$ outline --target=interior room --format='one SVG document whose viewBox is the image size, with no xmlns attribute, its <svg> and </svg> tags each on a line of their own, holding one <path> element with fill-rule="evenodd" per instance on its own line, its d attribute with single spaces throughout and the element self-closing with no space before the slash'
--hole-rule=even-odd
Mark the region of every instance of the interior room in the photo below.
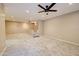
<svg viewBox="0 0 79 59">
<path fill-rule="evenodd" d="M 0 3 L 0 55 L 3 56 L 79 56 L 79 3 Z"/>
</svg>

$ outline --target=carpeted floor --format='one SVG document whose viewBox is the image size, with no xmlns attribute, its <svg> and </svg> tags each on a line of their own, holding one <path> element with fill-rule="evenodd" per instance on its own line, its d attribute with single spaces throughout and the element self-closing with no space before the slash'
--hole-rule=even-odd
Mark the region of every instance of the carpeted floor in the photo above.
<svg viewBox="0 0 79 59">
<path fill-rule="evenodd" d="M 76 56 L 74 55 L 79 56 L 79 47 L 74 45 L 63 42 L 53 39 L 49 39 L 41 36 L 36 38 L 33 38 L 32 36 L 25 34 L 10 34 L 12 35 L 7 35 L 7 37 L 6 44 L 7 48 L 4 54 L 4 56 Z"/>
</svg>

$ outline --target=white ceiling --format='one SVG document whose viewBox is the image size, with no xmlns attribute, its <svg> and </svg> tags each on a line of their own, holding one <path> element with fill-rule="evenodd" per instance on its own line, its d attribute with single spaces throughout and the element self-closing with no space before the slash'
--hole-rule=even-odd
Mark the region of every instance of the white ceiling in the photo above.
<svg viewBox="0 0 79 59">
<path fill-rule="evenodd" d="M 79 4 L 78 3 L 74 3 L 71 5 L 70 5 L 67 3 L 58 3 L 51 9 L 55 9 L 59 11 L 55 12 L 50 12 L 49 15 L 46 15 L 46 13 L 36 13 L 38 12 L 42 10 L 42 9 L 37 6 L 39 4 L 43 5 L 41 6 L 49 5 L 52 3 L 6 3 L 4 4 L 5 6 L 5 12 L 7 16 L 8 20 L 44 20 L 58 16 L 64 14 L 68 13 L 79 10 Z M 28 10 L 27 12 L 25 11 Z M 11 19 L 8 18 L 13 18 Z M 29 10 L 29 14 L 28 12 Z"/>
</svg>

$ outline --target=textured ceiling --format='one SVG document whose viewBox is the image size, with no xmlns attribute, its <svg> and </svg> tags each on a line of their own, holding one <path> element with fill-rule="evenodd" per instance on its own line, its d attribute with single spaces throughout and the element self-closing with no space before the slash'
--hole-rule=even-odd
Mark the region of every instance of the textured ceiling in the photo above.
<svg viewBox="0 0 79 59">
<path fill-rule="evenodd" d="M 7 20 L 17 20 L 15 21 L 24 20 L 44 20 L 55 17 L 61 15 L 69 13 L 75 11 L 79 10 L 79 4 L 78 3 L 74 3 L 71 5 L 70 5 L 67 3 L 58 3 L 52 8 L 50 9 L 55 9 L 59 11 L 57 12 L 50 12 L 49 15 L 46 15 L 46 13 L 36 13 L 38 12 L 42 10 L 42 9 L 37 6 L 39 4 L 43 5 L 41 6 L 49 5 L 52 3 L 6 3 L 4 4 L 5 6 L 5 11 Z"/>
</svg>

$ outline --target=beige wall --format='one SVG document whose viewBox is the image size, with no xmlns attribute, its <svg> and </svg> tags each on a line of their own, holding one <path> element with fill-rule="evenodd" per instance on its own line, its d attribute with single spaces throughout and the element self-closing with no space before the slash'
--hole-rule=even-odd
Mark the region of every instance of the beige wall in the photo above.
<svg viewBox="0 0 79 59">
<path fill-rule="evenodd" d="M 4 16 L 0 15 L 0 54 L 2 52 L 5 46 L 5 20 Z"/>
<path fill-rule="evenodd" d="M 44 21 L 38 21 L 39 25 L 38 33 L 41 35 L 45 34 L 44 33 Z"/>
<path fill-rule="evenodd" d="M 47 34 L 49 38 L 54 38 L 52 37 L 59 39 L 65 40 L 66 41 L 73 42 L 79 44 L 79 11 L 74 12 L 69 14 L 59 16 L 45 21 L 44 26 L 45 27 L 44 29 L 44 33 L 46 36 Z"/>
<path fill-rule="evenodd" d="M 28 22 L 25 23 L 29 26 L 26 28 L 24 28 L 23 24 L 24 26 L 24 22 L 20 22 L 12 21 L 6 21 L 5 25 L 6 23 L 6 33 L 9 34 L 20 33 L 24 33 L 31 34 L 32 32 L 32 30 L 28 27 L 30 27 Z M 39 27 L 38 32 L 40 34 L 42 34 L 42 22 L 40 21 L 38 21 L 39 24 L 38 29 Z"/>
<path fill-rule="evenodd" d="M 16 22 L 12 21 L 14 22 L 10 21 L 6 21 L 5 25 L 6 23 L 6 33 L 12 34 L 17 33 L 29 33 L 30 29 L 29 31 L 29 27 L 28 23 L 18 22 Z M 24 27 L 26 24 L 27 28 Z"/>
<path fill-rule="evenodd" d="M 5 14 L 4 16 L 2 6 L 4 5 L 0 4 L 0 55 L 4 49 L 5 45 Z"/>
</svg>

